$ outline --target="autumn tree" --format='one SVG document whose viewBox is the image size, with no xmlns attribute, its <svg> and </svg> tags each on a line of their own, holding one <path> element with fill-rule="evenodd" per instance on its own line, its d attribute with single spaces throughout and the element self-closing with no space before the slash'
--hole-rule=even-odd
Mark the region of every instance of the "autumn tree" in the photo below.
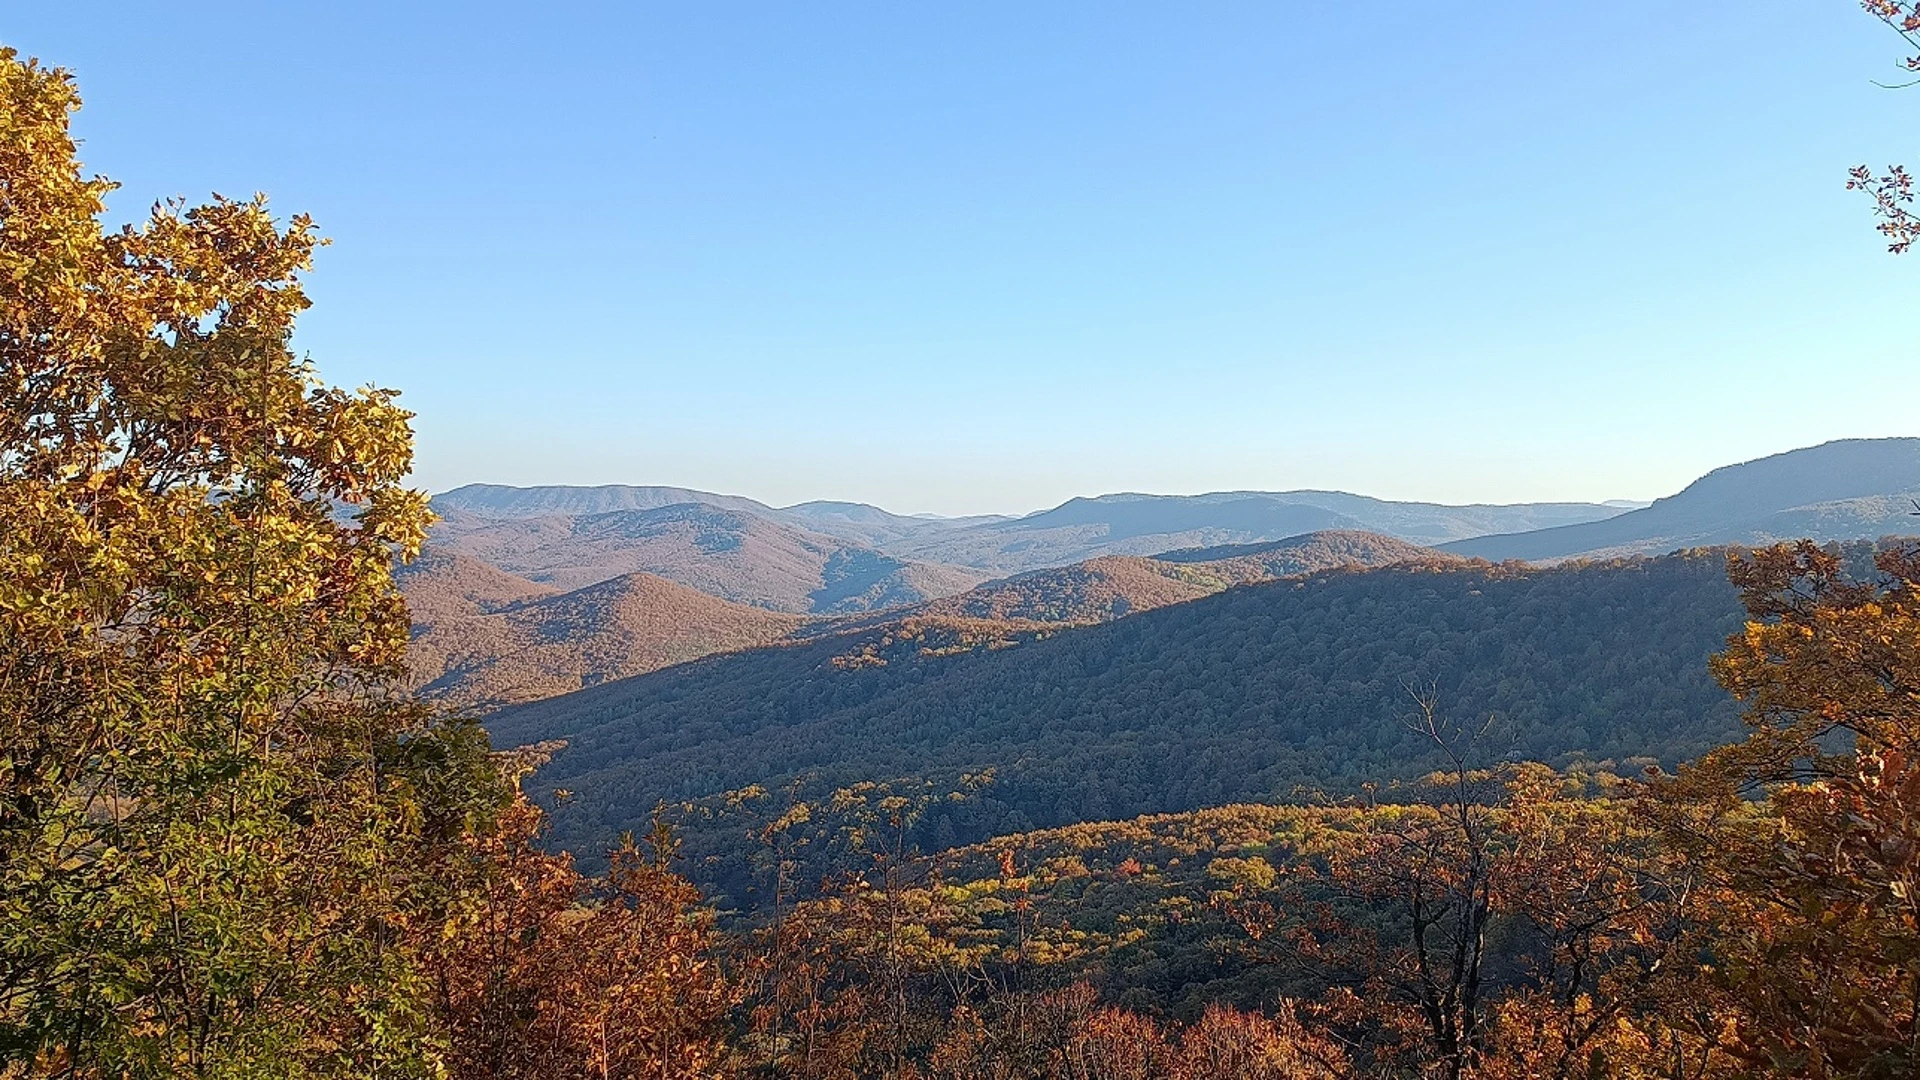
<svg viewBox="0 0 1920 1080">
<path fill-rule="evenodd" d="M 1488 1050 L 1480 1071 L 1485 1077 L 1564 1078 L 1599 1076 L 1693 1080 L 1714 1074 L 1727 1063 L 1716 1038 L 1722 1003 L 1693 977 L 1693 961 L 1713 940 L 1724 899 L 1706 886 L 1694 861 L 1667 846 L 1646 805 L 1654 797 L 1645 784 L 1595 773 L 1599 791 L 1587 790 L 1585 779 L 1533 765 L 1517 768 L 1507 783 L 1499 818 L 1498 852 L 1493 871 L 1495 905 L 1505 942 L 1500 989 L 1490 1013 Z"/>
<path fill-rule="evenodd" d="M 393 693 L 409 625 L 390 567 L 419 550 L 429 519 L 424 496 L 403 485 L 411 463 L 409 416 L 386 390 L 329 388 L 289 345 L 317 237 L 306 217 L 276 223 L 262 198 L 158 205 L 141 224 L 109 231 L 100 222 L 111 183 L 83 175 L 68 124 L 80 102 L 69 76 L 0 48 L 0 893 L 0 1058 L 2 1070 L 81 1076 L 399 1075 L 430 1072 L 439 1042 L 403 933 L 447 901 L 430 870 L 467 825 L 505 799 L 477 731 L 438 720 Z"/>
<path fill-rule="evenodd" d="M 1645 788 L 1603 770 L 1564 774 L 1535 763 L 1487 760 L 1491 727 L 1464 728 L 1444 720 L 1432 695 L 1419 695 L 1414 729 L 1440 749 L 1450 767 L 1426 779 L 1424 799 L 1349 812 L 1346 827 L 1269 881 L 1251 878 L 1219 898 L 1251 936 L 1249 952 L 1325 987 L 1310 1012 L 1323 1037 L 1339 1036 L 1351 1053 L 1384 1075 L 1460 1078 L 1627 1076 L 1694 1078 L 1716 1060 L 1687 960 L 1707 939 L 1711 911 L 1688 859 L 1663 847 L 1661 830 L 1637 809 Z"/>
<path fill-rule="evenodd" d="M 1755 1075 L 1842 1077 L 1911 1076 L 1920 1059 L 1920 872 L 1920 743 L 1920 550 L 1908 543 L 1879 550 L 1871 577 L 1850 573 L 1840 554 L 1803 542 L 1760 550 L 1730 562 L 1752 620 L 1713 663 L 1718 679 L 1747 706 L 1748 738 L 1707 755 L 1668 786 L 1672 841 L 1714 874 L 1726 906 L 1723 931 L 1702 974 L 1702 986 L 1727 995 L 1727 1043 Z"/>
<path fill-rule="evenodd" d="M 1430 803 L 1376 812 L 1353 843 L 1332 849 L 1321 868 L 1308 867 L 1299 880 L 1317 915 L 1285 938 L 1300 958 L 1326 972 L 1334 988 L 1328 1015 L 1361 1034 L 1355 1039 L 1382 1060 L 1415 1061 L 1452 1080 L 1472 1074 L 1486 1050 L 1489 1005 L 1486 980 L 1489 929 L 1495 916 L 1499 777 L 1473 761 L 1487 728 L 1465 729 L 1443 718 L 1435 695 L 1415 694 L 1418 713 L 1411 726 L 1448 758 L 1449 769 L 1433 777 L 1439 795 Z"/>
<path fill-rule="evenodd" d="M 807 801 L 794 786 L 774 817 L 755 831 L 766 852 L 774 907 L 753 934 L 759 977 L 750 1016 L 749 1056 L 753 1067 L 770 1075 L 809 1077 L 904 1075 L 933 1043 L 941 1019 L 957 997 L 971 957 L 948 936 L 958 916 L 933 864 L 912 842 L 913 829 L 932 805 L 963 798 L 978 779 L 969 778 L 958 791 L 944 791 L 930 782 L 858 783 Z M 802 889 L 794 878 L 804 863 L 796 856 L 807 846 L 832 853 L 816 889 Z M 748 801 L 764 799 L 765 791 L 740 792 Z"/>
<path fill-rule="evenodd" d="M 1034 1022 L 1009 1024 L 1004 1013 L 1016 1003 L 1005 1002 L 984 1012 L 962 1006 L 954 1014 L 925 1071 L 934 1080 L 1309 1080 L 1342 1080 L 1360 1075 L 1337 1042 L 1301 1023 L 1290 1006 L 1273 1015 L 1243 1011 L 1216 1004 L 1208 1006 L 1197 1020 L 1185 1026 L 1167 1024 L 1132 1010 L 1101 1004 L 1097 991 L 1080 981 L 1052 991 L 1020 993 L 1018 1005 Z"/>
<path fill-rule="evenodd" d="M 722 1022 L 736 999 L 718 966 L 713 916 L 695 889 L 668 866 L 674 847 L 669 831 L 657 828 L 644 848 L 628 840 L 609 853 L 609 871 L 597 881 L 579 876 L 569 855 L 541 850 L 542 813 L 520 798 L 488 830 L 471 836 L 462 869 L 473 886 L 428 951 L 426 967 L 447 1042 L 446 1071 L 457 1080 L 569 1080 L 576 1077 L 690 1080 L 720 1074 L 727 1053 Z"/>
</svg>

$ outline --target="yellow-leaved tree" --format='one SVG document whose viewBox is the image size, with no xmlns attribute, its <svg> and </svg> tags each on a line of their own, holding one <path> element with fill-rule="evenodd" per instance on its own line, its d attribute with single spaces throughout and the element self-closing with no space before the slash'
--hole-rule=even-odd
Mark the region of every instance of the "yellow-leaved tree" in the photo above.
<svg viewBox="0 0 1920 1080">
<path fill-rule="evenodd" d="M 289 346 L 295 317 L 308 305 L 298 281 L 319 242 L 307 218 L 277 224 L 261 199 L 158 205 L 141 225 L 113 231 L 100 222 L 110 183 L 83 175 L 68 124 L 79 100 L 68 76 L 0 48 L 0 1074 L 268 1076 L 429 1074 L 443 1055 L 406 941 L 450 902 L 433 869 L 470 823 L 509 797 L 475 729 L 439 721 L 394 693 L 409 628 L 390 565 L 418 551 L 430 518 L 424 496 L 404 486 L 412 455 L 409 417 L 387 391 L 328 388 Z"/>
</svg>

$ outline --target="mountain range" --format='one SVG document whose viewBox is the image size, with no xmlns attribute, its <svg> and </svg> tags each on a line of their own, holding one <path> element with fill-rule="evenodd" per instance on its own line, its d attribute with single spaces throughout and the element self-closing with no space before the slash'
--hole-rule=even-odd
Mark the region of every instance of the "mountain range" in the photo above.
<svg viewBox="0 0 1920 1080">
<path fill-rule="evenodd" d="M 1230 492 L 1193 496 L 1122 494 L 1076 499 L 1025 517 L 946 518 L 900 515 L 860 503 L 820 501 L 779 508 L 743 497 L 672 487 L 471 485 L 433 497 L 440 517 L 424 560 L 401 575 L 417 623 L 412 665 L 420 686 L 450 702 L 486 707 L 537 699 L 727 651 L 863 630 L 870 645 L 903 633 L 932 651 L 998 646 L 1021 634 L 1106 621 L 1242 585 L 1331 568 L 1468 559 L 1550 562 L 1800 537 L 1839 541 L 1913 531 L 1920 492 L 1920 439 L 1843 440 L 1715 470 L 1678 493 L 1647 506 L 1587 503 L 1454 506 L 1388 501 L 1328 491 Z"/>
<path fill-rule="evenodd" d="M 907 639 L 928 650 L 947 653 L 1002 646 L 1046 632 L 1098 623 L 1216 593 L 1234 586 L 1337 567 L 1372 567 L 1404 562 L 1459 562 L 1457 557 L 1366 533 L 1317 533 L 1265 544 L 1179 552 L 1162 559 L 1107 555 L 1069 566 L 1029 572 L 960 593 L 859 616 L 804 617 L 731 602 L 640 571 L 563 592 L 512 575 L 466 554 L 432 551 L 401 571 L 401 587 L 412 600 L 415 626 L 409 661 L 421 690 L 448 703 L 484 707 L 536 700 L 721 652 L 830 637 L 844 641 L 846 664 Z"/>
<path fill-rule="evenodd" d="M 1493 533 L 1509 533 L 1602 520 L 1625 512 L 1621 506 L 1579 503 L 1462 506 L 1390 501 L 1328 491 L 1228 492 L 1189 496 L 1118 494 L 1073 499 L 1057 507 L 1021 517 L 908 517 L 858 503 L 814 502 L 778 509 L 745 498 L 676 488 L 611 486 L 514 488 L 473 484 L 434 497 L 433 507 L 442 517 L 435 544 L 473 554 L 534 580 L 569 588 L 640 569 L 731 599 L 772 609 L 820 614 L 893 606 L 914 589 L 926 597 L 964 590 L 981 580 L 1112 555 L 1151 555 L 1182 548 L 1269 542 L 1319 531 L 1371 532 L 1427 546 Z M 865 584 L 899 572 L 904 579 L 871 593 L 847 586 L 835 587 L 830 565 L 846 567 L 838 573 Z"/>
</svg>

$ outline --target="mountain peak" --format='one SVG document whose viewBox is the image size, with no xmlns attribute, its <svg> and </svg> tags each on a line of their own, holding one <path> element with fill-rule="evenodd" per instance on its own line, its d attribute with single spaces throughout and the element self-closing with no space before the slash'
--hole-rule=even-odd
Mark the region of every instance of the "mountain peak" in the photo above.
<svg viewBox="0 0 1920 1080">
<path fill-rule="evenodd" d="M 1445 545 L 1447 552 L 1492 559 L 1551 560 L 1575 556 L 1665 552 L 1687 547 L 1727 544 L 1755 545 L 1805 537 L 1821 540 L 1871 539 L 1912 530 L 1908 497 L 1920 491 L 1920 438 L 1842 439 L 1714 469 L 1675 494 L 1643 508 L 1600 521 L 1532 532 L 1479 537 Z"/>
</svg>

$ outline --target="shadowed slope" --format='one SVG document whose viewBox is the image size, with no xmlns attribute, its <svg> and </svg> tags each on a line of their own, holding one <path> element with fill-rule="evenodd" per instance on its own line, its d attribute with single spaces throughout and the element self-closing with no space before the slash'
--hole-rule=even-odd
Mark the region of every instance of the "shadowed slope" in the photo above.
<svg viewBox="0 0 1920 1080">
<path fill-rule="evenodd" d="M 501 746 L 556 738 L 570 741 L 536 782 L 578 793 L 554 818 L 559 842 L 589 852 L 640 820 L 656 799 L 698 798 L 813 771 L 827 784 L 997 768 L 999 778 L 975 809 L 943 811 L 958 842 L 1030 827 L 1291 795 L 1297 785 L 1339 791 L 1367 781 L 1418 775 L 1433 766 L 1431 749 L 1405 725 L 1409 686 L 1439 685 L 1444 700 L 1463 717 L 1495 715 L 1505 750 L 1548 761 L 1579 750 L 1606 757 L 1648 755 L 1671 761 L 1696 754 L 1735 731 L 1737 708 L 1710 680 L 1703 662 L 1742 621 L 1720 552 L 1534 571 L 1474 564 L 1337 571 L 1241 588 L 1098 625 L 951 653 L 902 634 L 846 663 L 849 652 L 874 639 L 872 630 L 720 657 L 498 713 L 488 725 Z"/>
</svg>

